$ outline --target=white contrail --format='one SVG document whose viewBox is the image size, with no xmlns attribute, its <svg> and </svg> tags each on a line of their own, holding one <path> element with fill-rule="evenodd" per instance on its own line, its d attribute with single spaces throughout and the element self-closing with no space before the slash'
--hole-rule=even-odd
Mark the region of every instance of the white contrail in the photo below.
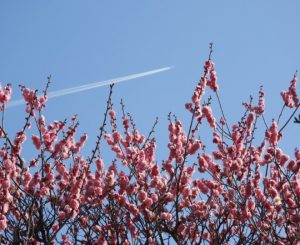
<svg viewBox="0 0 300 245">
<path fill-rule="evenodd" d="M 48 97 L 49 98 L 53 98 L 66 95 L 80 92 L 100 87 L 115 83 L 119 83 L 125 81 L 147 76 L 165 71 L 166 71 L 172 68 L 170 67 L 166 67 L 158 69 L 152 70 L 146 72 L 138 73 L 126 76 L 98 82 L 91 83 L 83 85 L 65 89 L 55 91 L 47 93 Z M 12 107 L 24 104 L 25 103 L 23 99 L 21 100 L 17 100 L 9 102 L 7 106 Z"/>
</svg>

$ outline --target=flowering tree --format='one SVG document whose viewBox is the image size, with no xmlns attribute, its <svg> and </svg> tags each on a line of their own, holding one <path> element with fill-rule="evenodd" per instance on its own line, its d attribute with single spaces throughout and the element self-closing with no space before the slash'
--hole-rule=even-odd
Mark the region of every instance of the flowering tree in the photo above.
<svg viewBox="0 0 300 245">
<path fill-rule="evenodd" d="M 191 101 L 185 105 L 191 119 L 186 131 L 178 119 L 169 115 L 169 142 L 167 148 L 168 158 L 160 163 L 156 162 L 155 153 L 156 142 L 153 133 L 156 122 L 147 137 L 136 129 L 130 114 L 126 113 L 122 103 L 121 125 L 118 120 L 112 104 L 112 84 L 111 86 L 106 108 L 95 146 L 90 156 L 85 157 L 80 154 L 88 135 L 82 135 L 77 141 L 75 136 L 78 125 L 77 117 L 73 117 L 70 121 L 55 121 L 47 124 L 43 112 L 47 98 L 48 81 L 43 96 L 37 96 L 37 92 L 24 87 L 20 87 L 26 103 L 26 116 L 24 125 L 13 137 L 9 136 L 2 121 L 0 128 L 0 238 L 2 244 L 166 244 L 174 242 L 178 244 L 297 244 L 300 240 L 300 152 L 297 148 L 293 156 L 289 156 L 278 146 L 283 136 L 283 130 L 293 117 L 300 105 L 296 91 L 296 74 L 293 78 L 287 91 L 281 92 L 284 105 L 277 121 L 273 120 L 270 126 L 264 119 L 264 91 L 260 89 L 258 104 L 244 102 L 245 112 L 237 123 L 228 125 L 220 101 L 215 66 L 210 56 L 204 65 L 204 72 L 193 93 Z M 201 128 L 206 121 L 210 125 L 214 150 L 208 151 L 204 144 L 210 144 L 211 139 L 200 139 Z M 204 92 L 210 89 L 216 97 L 222 116 L 217 120 L 212 111 L 212 98 L 204 99 Z M 35 149 L 36 156 L 31 159 L 24 159 L 22 146 L 26 140 L 31 141 Z M 1 111 L 4 111 L 11 94 L 11 89 L 8 85 L 0 90 Z M 101 150 L 103 144 L 107 144 L 115 156 L 110 163 L 104 163 Z M 254 139 L 259 119 L 265 124 L 265 134 L 259 143 Z M 279 125 L 279 120 L 285 108 L 290 108 L 294 110 L 287 122 Z"/>
</svg>

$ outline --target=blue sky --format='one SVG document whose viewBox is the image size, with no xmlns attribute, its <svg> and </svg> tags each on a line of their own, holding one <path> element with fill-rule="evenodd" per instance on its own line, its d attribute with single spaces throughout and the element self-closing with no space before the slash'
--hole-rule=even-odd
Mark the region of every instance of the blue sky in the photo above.
<svg viewBox="0 0 300 245">
<path fill-rule="evenodd" d="M 160 122 L 156 132 L 159 146 L 158 153 L 164 154 L 167 135 L 167 115 L 170 111 L 177 114 L 182 121 L 188 122 L 190 115 L 184 109 L 184 104 L 189 101 L 197 81 L 201 75 L 203 63 L 208 55 L 210 42 L 214 43 L 213 58 L 219 78 L 220 94 L 225 111 L 230 123 L 237 121 L 240 117 L 243 110 L 241 103 L 248 100 L 249 95 L 257 96 L 260 85 L 264 86 L 267 104 L 265 116 L 268 122 L 277 117 L 282 105 L 279 92 L 287 87 L 295 70 L 300 69 L 299 1 L 293 0 L 283 2 L 278 0 L 255 1 L 177 1 L 163 0 L 141 1 L 136 0 L 126 1 L 60 1 L 0 1 L 0 82 L 12 84 L 14 89 L 13 99 L 19 99 L 18 83 L 42 90 L 48 75 L 52 75 L 51 91 L 62 89 L 168 66 L 173 66 L 172 70 L 139 79 L 117 84 L 114 90 L 114 104 L 118 108 L 120 99 L 124 99 L 127 110 L 131 112 L 140 131 L 146 134 L 157 116 Z M 56 119 L 63 119 L 77 113 L 80 121 L 80 132 L 86 132 L 91 136 L 86 149 L 91 149 L 102 118 L 108 92 L 108 86 L 93 90 L 49 100 L 45 113 L 49 121 Z M 24 122 L 24 107 L 16 107 L 8 110 L 6 114 L 6 126 L 11 133 Z M 299 145 L 300 126 L 291 123 L 284 134 L 286 138 L 282 146 L 290 151 Z M 218 108 L 214 106 L 217 115 L 219 115 Z"/>
</svg>

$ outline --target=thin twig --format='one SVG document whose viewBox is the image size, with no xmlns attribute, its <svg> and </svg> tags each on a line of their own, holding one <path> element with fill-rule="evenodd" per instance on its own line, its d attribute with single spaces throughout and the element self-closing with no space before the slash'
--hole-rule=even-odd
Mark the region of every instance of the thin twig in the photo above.
<svg viewBox="0 0 300 245">
<path fill-rule="evenodd" d="M 110 89 L 109 96 L 107 102 L 106 110 L 104 114 L 104 118 L 102 124 L 102 126 L 100 128 L 100 133 L 97 138 L 96 145 L 93 151 L 92 152 L 92 156 L 89 158 L 88 165 L 90 165 L 95 157 L 96 157 L 96 153 L 99 147 L 100 143 L 101 140 L 103 135 L 104 129 L 106 125 L 106 123 L 108 112 L 110 108 L 111 100 L 113 89 L 114 84 L 112 84 L 110 85 Z"/>
<path fill-rule="evenodd" d="M 296 107 L 294 111 L 286 122 L 280 129 L 278 132 L 279 133 L 281 133 L 283 130 L 287 125 L 293 117 L 299 108 L 300 106 L 300 102 L 297 107 Z"/>
<path fill-rule="evenodd" d="M 228 133 L 230 136 L 231 138 L 231 133 L 229 128 L 228 123 L 226 119 L 222 105 L 217 91 L 215 92 L 218 102 L 222 115 L 223 119 L 225 120 L 225 124 L 228 131 Z"/>
<path fill-rule="evenodd" d="M 277 120 L 277 124 L 279 125 L 279 122 L 284 110 L 286 106 L 285 104 L 284 104 L 281 110 Z"/>
<path fill-rule="evenodd" d="M 209 50 L 210 48 L 209 58 L 207 59 L 211 60 L 211 56 L 213 52 L 213 43 L 211 43 L 213 42 L 209 43 Z"/>
</svg>

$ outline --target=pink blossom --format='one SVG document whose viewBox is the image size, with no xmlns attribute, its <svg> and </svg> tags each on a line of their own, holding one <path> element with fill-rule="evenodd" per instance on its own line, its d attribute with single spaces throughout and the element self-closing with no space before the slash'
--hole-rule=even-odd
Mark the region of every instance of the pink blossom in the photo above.
<svg viewBox="0 0 300 245">
<path fill-rule="evenodd" d="M 129 228 L 130 233 L 133 238 L 136 238 L 137 236 L 137 228 L 135 226 L 131 225 L 127 228 Z"/>
<path fill-rule="evenodd" d="M 173 216 L 172 215 L 171 213 L 163 212 L 162 214 L 161 212 L 160 218 L 164 220 L 171 221 Z"/>
<path fill-rule="evenodd" d="M 6 216 L 2 215 L 0 217 L 0 230 L 5 230 L 7 226 L 7 221 Z"/>
<path fill-rule="evenodd" d="M 147 197 L 143 202 L 143 203 L 147 208 L 151 207 L 152 203 L 153 205 L 153 200 L 152 199 Z"/>
<path fill-rule="evenodd" d="M 277 145 L 279 138 L 280 137 L 277 130 L 277 124 L 275 120 L 273 120 L 271 127 L 270 127 L 268 132 L 266 133 L 266 137 L 271 145 Z"/>
<path fill-rule="evenodd" d="M 249 199 L 247 203 L 247 208 L 248 206 L 249 210 L 255 210 L 256 205 L 254 200 L 253 199 Z"/>
<path fill-rule="evenodd" d="M 129 119 L 125 117 L 123 120 L 123 124 L 125 131 L 128 131 L 129 127 Z"/>
<path fill-rule="evenodd" d="M 88 137 L 87 134 L 83 134 L 85 135 L 81 136 L 79 141 L 81 146 L 83 146 L 86 141 Z"/>
<path fill-rule="evenodd" d="M 202 145 L 200 141 L 196 141 L 189 149 L 188 153 L 191 155 L 195 154 L 202 146 Z"/>
<path fill-rule="evenodd" d="M 259 97 L 258 108 L 257 106 L 255 113 L 256 111 L 256 114 L 260 115 L 264 112 L 265 108 L 265 102 L 264 95 L 265 95 L 263 91 L 262 92 L 262 88 L 259 92 Z"/>
<path fill-rule="evenodd" d="M 76 199 L 72 199 L 70 202 L 70 204 L 69 204 L 71 208 L 77 210 L 79 207 L 79 203 Z"/>
<path fill-rule="evenodd" d="M 127 186 L 129 182 L 129 180 L 127 176 L 126 176 L 124 172 L 121 172 L 119 175 L 119 179 L 118 181 L 121 189 L 125 189 Z"/>
<path fill-rule="evenodd" d="M 198 187 L 203 194 L 208 194 L 209 190 L 209 188 L 202 182 L 204 181 L 198 181 L 197 184 Z"/>
<path fill-rule="evenodd" d="M 41 150 L 41 145 L 40 138 L 38 136 L 34 135 L 32 135 L 32 141 L 37 150 Z"/>
<path fill-rule="evenodd" d="M 251 111 L 248 115 L 246 123 L 248 131 L 249 131 L 249 133 L 252 128 L 255 118 L 255 114 L 252 112 Z"/>
<path fill-rule="evenodd" d="M 41 105 L 45 105 L 46 101 L 47 103 L 48 97 L 47 96 L 43 96 L 39 98 L 39 102 Z"/>
<path fill-rule="evenodd" d="M 58 215 L 59 220 L 61 221 L 65 219 L 65 212 L 61 211 L 60 211 Z"/>
<path fill-rule="evenodd" d="M 295 172 L 296 168 L 296 162 L 294 160 L 290 160 L 287 166 L 287 168 L 290 172 L 291 171 Z"/>
<path fill-rule="evenodd" d="M 289 156 L 285 154 L 284 154 L 282 155 L 281 155 L 279 164 L 282 166 L 284 166 L 285 163 L 289 160 Z"/>
<path fill-rule="evenodd" d="M 10 100 L 12 92 L 11 85 L 9 84 L 7 84 L 4 89 L 3 89 L 1 85 L 0 86 L 0 103 L 5 104 L 3 103 L 7 103 Z"/>
<path fill-rule="evenodd" d="M 217 77 L 216 71 L 214 70 L 213 69 L 210 73 L 210 80 L 208 80 L 207 84 L 215 93 L 218 90 Z"/>
<path fill-rule="evenodd" d="M 290 85 L 288 89 L 288 91 L 283 91 L 280 93 L 284 102 L 286 106 L 290 108 L 294 108 L 298 106 L 299 104 L 299 100 L 298 95 L 296 89 L 297 78 L 296 75 L 295 75 L 290 83 Z"/>
<path fill-rule="evenodd" d="M 118 131 L 114 131 L 116 132 L 113 132 L 112 137 L 113 135 L 114 142 L 115 144 L 119 142 L 120 141 L 122 137 L 120 133 Z"/>
<path fill-rule="evenodd" d="M 112 108 L 109 112 L 109 114 L 111 118 L 115 118 L 116 117 L 116 113 Z"/>
<path fill-rule="evenodd" d="M 192 97 L 192 101 L 195 106 L 195 110 L 190 106 L 192 105 L 187 104 L 186 107 L 189 111 L 195 114 L 195 116 L 199 117 L 201 116 L 200 103 L 201 100 L 204 94 L 206 85 L 207 85 L 207 81 L 206 77 L 201 77 L 201 78 L 195 89 Z"/>
<path fill-rule="evenodd" d="M 292 198 L 288 198 L 286 201 L 287 205 L 292 208 L 295 207 L 296 203 L 295 202 Z"/>
<path fill-rule="evenodd" d="M 99 171 L 102 171 L 104 166 L 103 160 L 101 158 L 97 158 L 95 162 L 97 167 L 98 172 Z"/>
<path fill-rule="evenodd" d="M 175 198 L 175 197 L 172 193 L 168 192 L 164 195 L 166 196 L 164 197 L 167 202 L 173 201 Z"/>
<path fill-rule="evenodd" d="M 139 199 L 141 202 L 145 201 L 145 200 L 147 197 L 147 193 L 145 191 L 141 190 L 139 192 Z"/>
<path fill-rule="evenodd" d="M 23 132 L 17 132 L 14 140 L 14 144 L 17 145 L 23 144 L 26 140 L 26 138 L 27 138 L 25 133 Z"/>
<path fill-rule="evenodd" d="M 15 168 L 15 167 L 12 161 L 8 158 L 4 160 L 3 164 L 5 168 L 8 173 L 13 171 Z"/>
<path fill-rule="evenodd" d="M 151 196 L 151 198 L 154 203 L 158 201 L 158 195 L 154 193 L 152 193 Z M 300 188 L 299 187 L 299 189 L 300 189 Z"/>
<path fill-rule="evenodd" d="M 112 187 L 114 184 L 115 183 L 114 174 L 115 173 L 111 172 L 107 175 L 107 183 L 109 187 Z"/>
<path fill-rule="evenodd" d="M 154 176 L 152 177 L 157 176 L 159 175 L 159 169 L 158 165 L 154 165 L 151 170 L 151 176 Z"/>
<path fill-rule="evenodd" d="M 208 166 L 208 164 L 206 160 L 203 156 L 199 156 L 201 157 L 198 157 L 199 171 L 203 173 L 204 172 L 205 172 Z"/>
<path fill-rule="evenodd" d="M 7 176 L 3 181 L 2 179 L 2 188 L 5 189 L 9 189 L 10 187 L 10 181 Z"/>
<path fill-rule="evenodd" d="M 206 74 L 210 73 L 210 71 L 214 70 L 214 68 L 215 64 L 210 60 L 207 60 L 205 61 L 204 70 Z"/>
<path fill-rule="evenodd" d="M 59 230 L 59 225 L 58 224 L 54 224 L 52 227 L 52 230 L 55 232 Z"/>
<path fill-rule="evenodd" d="M 44 187 L 40 189 L 40 196 L 45 196 L 49 194 L 49 188 L 48 187 Z"/>
<path fill-rule="evenodd" d="M 56 169 L 57 171 L 60 175 L 64 175 L 66 172 L 67 171 L 65 166 L 61 163 L 57 164 Z"/>
<path fill-rule="evenodd" d="M 205 105 L 202 109 L 202 112 L 206 118 L 211 128 L 214 128 L 212 129 L 216 128 L 215 119 L 212 113 L 211 107 L 210 107 L 206 105 L 206 107 Z"/>
</svg>

